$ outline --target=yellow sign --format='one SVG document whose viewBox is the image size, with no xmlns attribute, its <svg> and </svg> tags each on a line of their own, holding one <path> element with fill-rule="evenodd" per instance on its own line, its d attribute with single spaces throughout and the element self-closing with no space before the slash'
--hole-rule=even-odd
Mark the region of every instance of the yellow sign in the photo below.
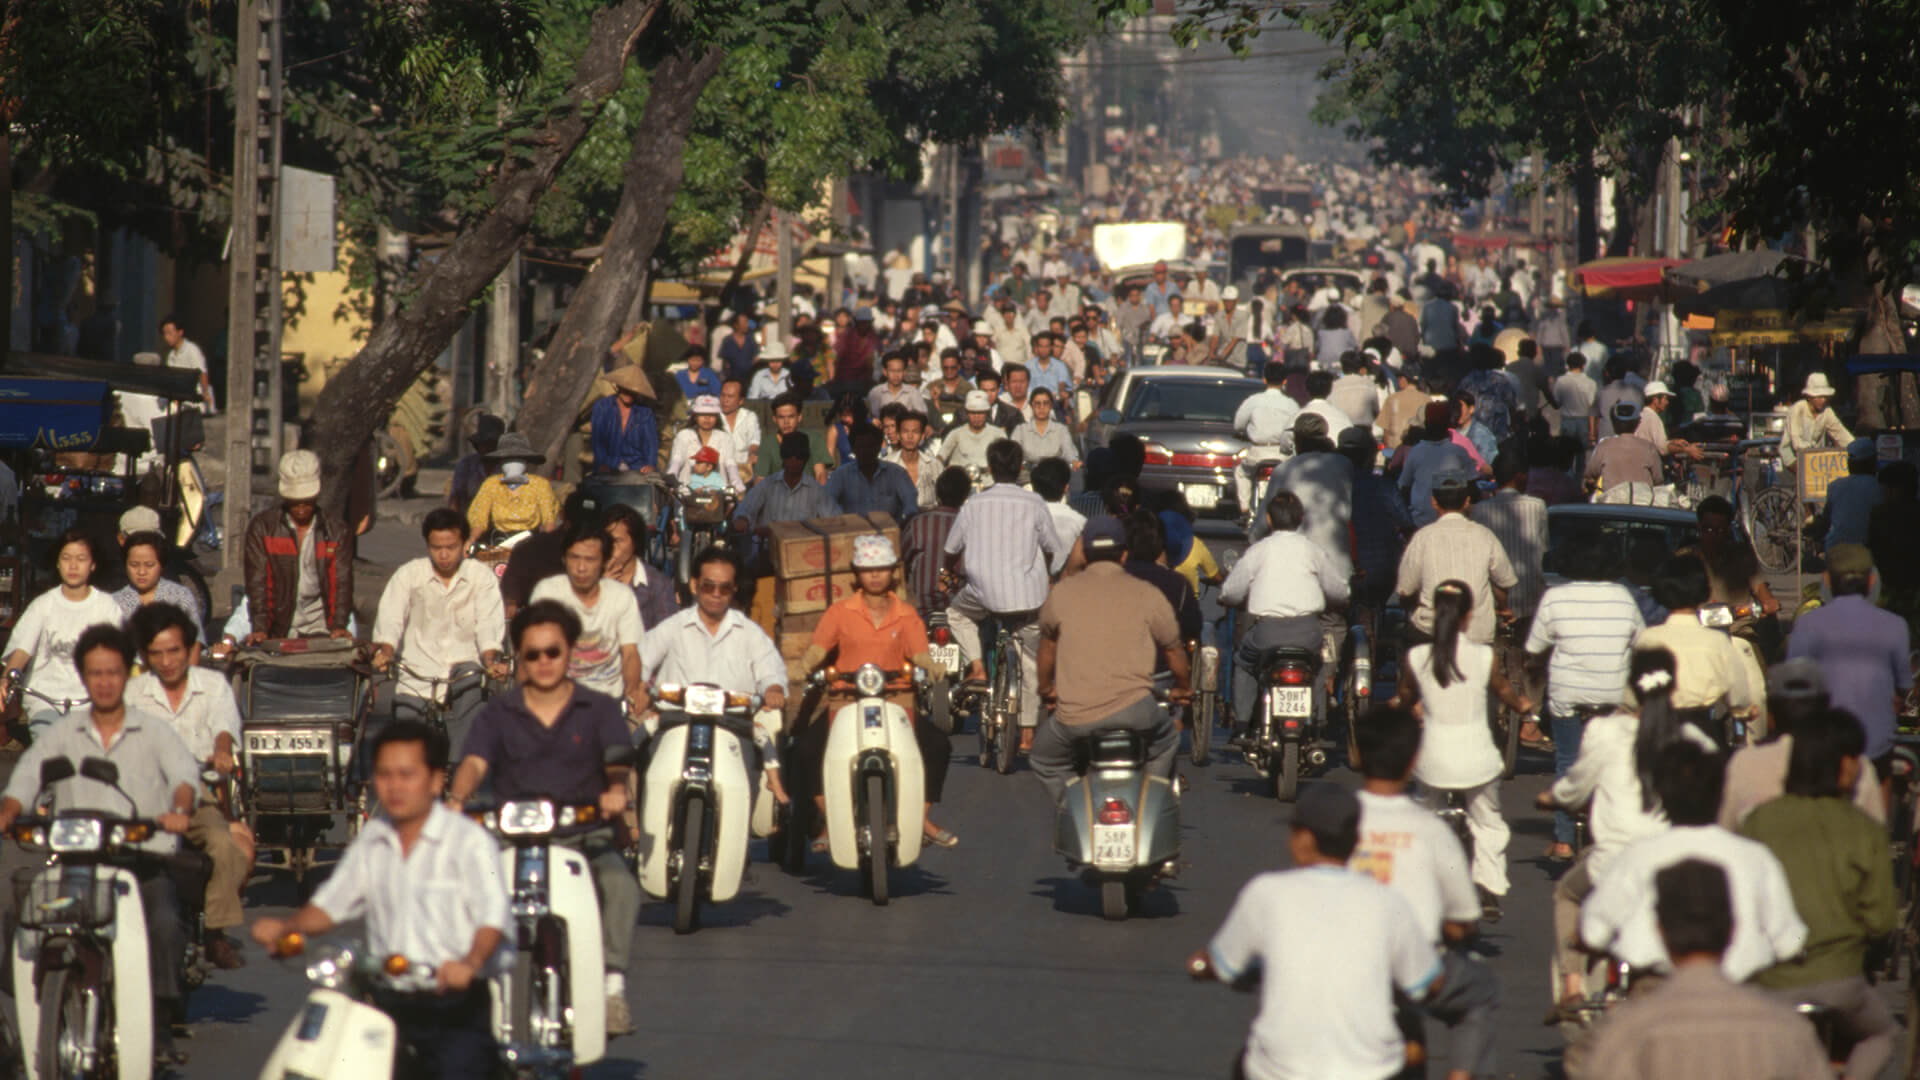
<svg viewBox="0 0 1920 1080">
<path fill-rule="evenodd" d="M 1802 321 L 1785 311 L 1776 309 L 1745 311 L 1722 310 L 1714 318 L 1711 340 L 1714 346 L 1738 346 L 1775 345 L 1848 339 L 1853 333 L 1858 315 L 1856 311 L 1837 311 L 1820 320 Z"/>
<path fill-rule="evenodd" d="M 1848 465 L 1846 451 L 1837 449 L 1804 451 L 1800 456 L 1797 464 L 1800 481 L 1800 499 L 1805 502 L 1824 501 L 1831 483 L 1847 474 Z"/>
</svg>

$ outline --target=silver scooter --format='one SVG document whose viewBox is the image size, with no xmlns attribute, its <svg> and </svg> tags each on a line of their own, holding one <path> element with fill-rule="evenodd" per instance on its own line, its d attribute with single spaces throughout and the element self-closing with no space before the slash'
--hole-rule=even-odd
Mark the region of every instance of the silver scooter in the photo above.
<svg viewBox="0 0 1920 1080">
<path fill-rule="evenodd" d="M 1122 921 L 1160 880 L 1177 874 L 1179 834 L 1179 794 L 1175 783 L 1147 773 L 1149 743 L 1146 734 L 1130 730 L 1094 730 L 1077 740 L 1075 751 L 1079 775 L 1069 780 L 1056 812 L 1055 849 L 1087 884 L 1099 886 L 1104 918 Z"/>
</svg>

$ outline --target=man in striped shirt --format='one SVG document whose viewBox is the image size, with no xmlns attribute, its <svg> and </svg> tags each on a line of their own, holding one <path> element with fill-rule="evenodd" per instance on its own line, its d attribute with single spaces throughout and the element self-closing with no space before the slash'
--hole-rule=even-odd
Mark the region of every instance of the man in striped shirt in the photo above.
<svg viewBox="0 0 1920 1080">
<path fill-rule="evenodd" d="M 939 474 L 934 485 L 937 505 L 917 514 L 902 527 L 902 565 L 908 589 L 923 616 L 946 605 L 948 598 L 940 583 L 943 549 L 961 507 L 971 491 L 971 481 L 963 468 L 950 467 Z"/>
<path fill-rule="evenodd" d="M 1045 501 L 1017 484 L 1024 457 L 1016 442 L 1002 438 L 988 447 L 987 456 L 992 485 L 965 501 L 943 547 L 949 565 L 960 562 L 967 583 L 948 607 L 949 625 L 968 663 L 968 682 L 977 687 L 987 684 L 978 623 L 991 615 L 1013 620 L 1022 656 L 1020 705 L 1021 749 L 1029 749 L 1038 718 L 1037 663 L 1038 625 L 1034 615 L 1047 599 L 1051 562 L 1060 545 Z"/>
<path fill-rule="evenodd" d="M 1537 606 L 1524 648 L 1535 658 L 1549 653 L 1546 710 L 1553 740 L 1556 778 L 1565 775 L 1577 757 L 1587 720 L 1628 701 L 1626 685 L 1631 646 L 1645 624 L 1631 590 L 1611 580 L 1614 570 L 1610 547 L 1601 536 L 1580 536 L 1560 561 L 1571 581 L 1546 590 Z M 1574 823 L 1566 812 L 1555 814 L 1554 841 L 1548 852 L 1550 858 L 1565 859 L 1573 856 Z"/>
</svg>

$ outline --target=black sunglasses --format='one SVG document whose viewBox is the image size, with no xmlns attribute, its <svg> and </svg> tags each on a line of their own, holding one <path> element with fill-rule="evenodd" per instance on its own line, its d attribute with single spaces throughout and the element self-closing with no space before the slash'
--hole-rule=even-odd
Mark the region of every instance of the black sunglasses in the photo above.
<svg viewBox="0 0 1920 1080">
<path fill-rule="evenodd" d="M 562 656 L 565 650 L 560 646 L 550 646 L 545 649 L 526 649 L 521 654 L 522 662 L 533 662 L 544 659 L 548 660 L 557 659 Z"/>
</svg>

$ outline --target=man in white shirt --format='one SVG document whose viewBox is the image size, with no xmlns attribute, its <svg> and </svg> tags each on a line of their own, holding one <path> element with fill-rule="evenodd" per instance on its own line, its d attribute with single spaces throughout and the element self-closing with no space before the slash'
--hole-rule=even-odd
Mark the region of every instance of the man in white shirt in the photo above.
<svg viewBox="0 0 1920 1080">
<path fill-rule="evenodd" d="M 1049 458 L 1034 463 L 1030 471 L 1030 485 L 1033 491 L 1045 501 L 1059 545 L 1050 561 L 1050 571 L 1056 577 L 1061 574 L 1086 524 L 1087 518 L 1066 503 L 1072 468 L 1060 458 Z"/>
<path fill-rule="evenodd" d="M 1249 442 L 1246 458 L 1235 473 L 1236 492 L 1242 512 L 1251 524 L 1255 517 L 1253 484 L 1259 468 L 1263 463 L 1282 461 L 1292 452 L 1292 429 L 1300 408 L 1283 389 L 1287 376 L 1286 366 L 1281 360 L 1268 361 L 1263 370 L 1265 389 L 1247 397 L 1236 410 L 1233 423 L 1235 433 Z"/>
<path fill-rule="evenodd" d="M 1365 784 L 1358 796 L 1361 809 L 1359 843 L 1348 864 L 1352 869 L 1370 875 L 1402 896 L 1440 957 L 1444 975 L 1423 1005 L 1426 1012 L 1450 1027 L 1448 1080 L 1494 1076 L 1493 1020 L 1501 992 L 1490 967 L 1469 957 L 1457 947 L 1472 937 L 1481 908 L 1469 873 L 1466 853 L 1456 835 L 1434 812 L 1405 794 L 1422 739 L 1421 723 L 1410 711 L 1380 706 L 1369 711 L 1353 732 Z"/>
<path fill-rule="evenodd" d="M 1353 425 L 1353 420 L 1328 400 L 1336 380 L 1331 371 L 1314 371 L 1307 374 L 1305 381 L 1310 400 L 1302 409 L 1302 413 L 1317 415 L 1325 420 L 1327 428 L 1327 438 L 1337 443 L 1340 432 Z"/>
<path fill-rule="evenodd" d="M 376 728 L 399 714 L 425 717 L 433 700 L 444 698 L 446 726 L 451 746 L 463 744 L 474 713 L 482 706 L 482 680 L 465 677 L 457 689 L 449 680 L 487 668 L 498 678 L 508 673 L 500 654 L 505 635 L 504 609 L 496 576 L 484 565 L 463 556 L 471 528 L 464 514 L 442 506 L 428 513 L 421 524 L 428 555 L 403 563 L 387 582 L 378 605 L 372 633 L 374 669 L 386 672 L 398 658 L 400 668 L 393 683 L 379 687 Z"/>
<path fill-rule="evenodd" d="M 1348 598 L 1349 580 L 1320 545 L 1301 531 L 1307 513 L 1299 496 L 1283 489 L 1271 496 L 1265 511 L 1272 533 L 1247 548 L 1221 587 L 1221 604 L 1242 609 L 1254 620 L 1242 636 L 1233 673 L 1233 696 L 1241 711 L 1237 723 L 1242 732 L 1249 726 L 1258 695 L 1256 681 L 1258 666 L 1267 654 L 1282 647 L 1310 649 L 1318 656 L 1322 640 L 1321 615 L 1330 607 L 1342 607 Z M 1325 680 L 1314 679 L 1315 709 L 1324 708 Z"/>
<path fill-rule="evenodd" d="M 639 716 L 645 705 L 640 647 L 643 643 L 643 624 L 633 589 L 623 586 L 603 587 L 604 569 L 611 550 L 611 539 L 594 521 L 570 527 L 565 552 L 565 574 L 548 577 L 536 585 L 529 600 L 556 600 L 568 606 L 581 619 L 582 633 L 571 654 L 569 677 L 590 689 L 630 702 L 632 716 Z"/>
<path fill-rule="evenodd" d="M 966 423 L 949 431 L 944 438 L 937 456 L 942 467 L 960 467 L 972 473 L 983 472 L 987 464 L 987 450 L 995 442 L 1006 437 L 1005 433 L 997 427 L 990 426 L 987 421 L 994 402 L 986 391 L 976 389 L 966 392 L 963 408 Z"/>
<path fill-rule="evenodd" d="M 198 373 L 203 402 L 208 416 L 218 415 L 211 385 L 207 362 L 203 352 L 197 345 L 188 339 L 178 317 L 170 315 L 159 324 L 159 330 L 164 342 L 169 349 L 165 361 L 166 367 L 194 371 Z"/>
<path fill-rule="evenodd" d="M 1183 330 L 1197 318 L 1183 309 L 1184 299 L 1182 294 L 1175 292 L 1166 298 L 1167 309 L 1154 318 L 1148 328 L 1147 333 L 1150 338 L 1163 342 L 1169 341 Z"/>
<path fill-rule="evenodd" d="M 195 760 L 212 766 L 221 777 L 232 777 L 243 724 L 230 685 L 217 672 L 199 665 L 198 629 L 189 614 L 170 604 L 155 603 L 142 606 L 132 617 L 130 630 L 147 671 L 129 680 L 125 694 L 128 707 L 153 716 L 167 718 Z M 225 931 L 244 923 L 242 893 L 254 863 L 253 836 L 244 823 L 229 821 L 219 805 L 204 795 L 189 820 L 186 841 L 207 855 L 212 869 L 204 891 L 204 927 L 206 956 L 218 967 L 229 970 L 244 966 L 244 959 Z"/>
<path fill-rule="evenodd" d="M 746 397 L 746 386 L 738 378 L 729 378 L 723 381 L 720 397 L 721 415 L 719 426 L 731 438 L 737 472 L 744 478 L 750 478 L 755 469 L 762 436 L 760 421 L 756 413 L 743 407 Z"/>
<path fill-rule="evenodd" d="M 1579 937 L 1589 947 L 1640 968 L 1666 971 L 1671 965 L 1655 919 L 1653 877 L 1658 871 L 1688 858 L 1717 864 L 1726 872 L 1734 907 L 1733 939 L 1721 961 L 1726 978 L 1735 983 L 1800 952 L 1806 941 L 1807 927 L 1798 915 L 1784 869 L 1776 857 L 1763 845 L 1724 830 L 1716 824 L 1724 777 L 1724 759 L 1683 738 L 1661 750 L 1652 772 L 1656 795 L 1673 828 L 1637 841 L 1615 855 L 1606 874 L 1582 906 Z"/>
<path fill-rule="evenodd" d="M 403 1052 L 395 1075 L 450 1080 L 488 1075 L 496 1065 L 487 980 L 512 924 L 497 842 L 481 826 L 440 803 L 449 752 L 439 735 L 421 723 L 402 721 L 389 726 L 373 743 L 374 790 L 384 813 L 369 820 L 310 902 L 287 919 L 262 918 L 251 928 L 254 940 L 276 951 L 290 932 L 313 938 L 349 921 L 363 920 L 370 956 L 398 956 L 433 970 L 437 993 L 427 1006 L 392 1010 Z"/>
<path fill-rule="evenodd" d="M 1551 392 L 1560 416 L 1560 434 L 1578 438 L 1582 445 L 1590 449 L 1592 442 L 1589 420 L 1598 397 L 1599 389 L 1594 380 L 1586 374 L 1588 359 L 1585 353 L 1577 349 L 1569 352 L 1566 358 L 1567 371 L 1552 382 Z"/>
<path fill-rule="evenodd" d="M 1295 870 L 1259 874 L 1243 888 L 1209 945 L 1188 959 L 1191 976 L 1236 983 L 1259 976 L 1261 1001 L 1237 1073 L 1253 1080 L 1303 1080 L 1339 1077 L 1348 1080 L 1380 1080 L 1400 1074 L 1406 1065 L 1404 1040 L 1395 1021 L 1394 989 L 1420 1002 L 1443 972 L 1427 930 L 1398 892 L 1345 866 L 1358 844 L 1361 809 L 1355 794 L 1336 784 L 1309 785 L 1295 808 L 1288 840 Z"/>
</svg>

